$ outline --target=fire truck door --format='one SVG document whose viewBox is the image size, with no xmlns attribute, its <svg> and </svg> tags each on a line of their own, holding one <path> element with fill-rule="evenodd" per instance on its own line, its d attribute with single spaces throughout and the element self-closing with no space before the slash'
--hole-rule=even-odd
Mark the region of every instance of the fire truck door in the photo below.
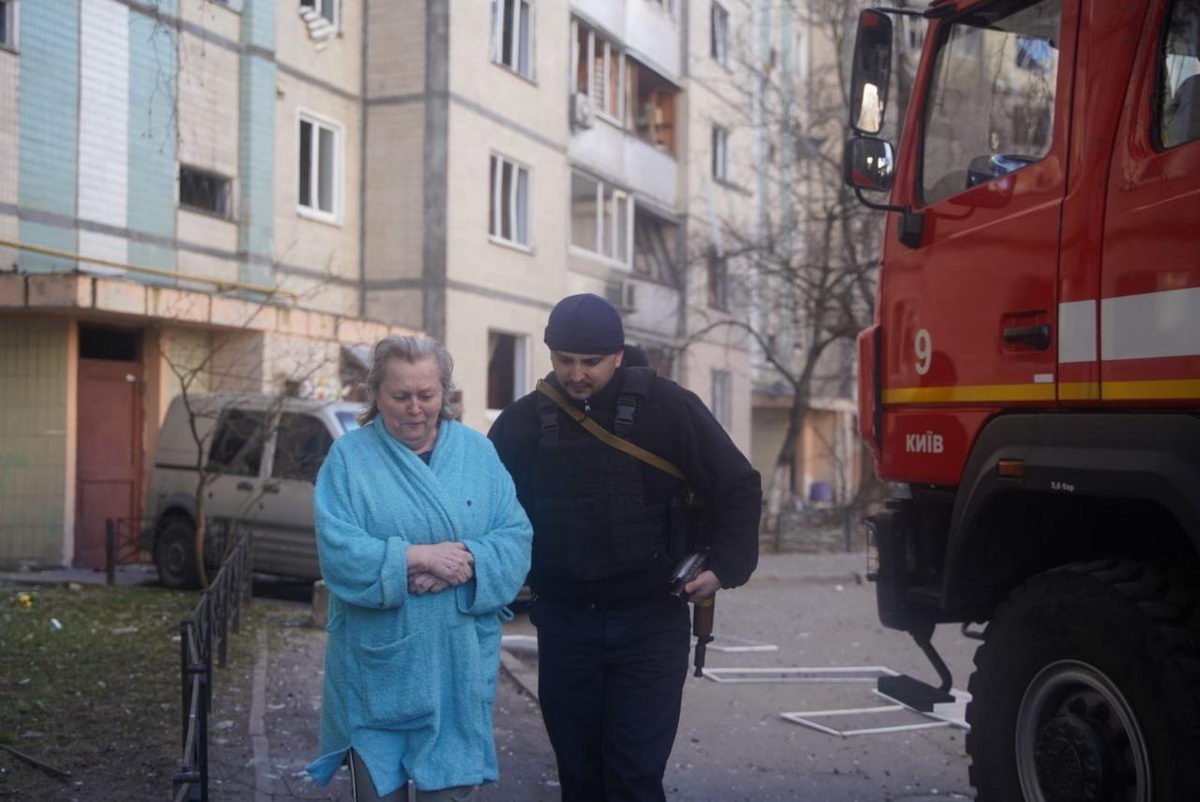
<svg viewBox="0 0 1200 802">
<path fill-rule="evenodd" d="M 1066 177 L 1071 85 L 1079 0 L 1040 0 L 1023 4 L 988 4 L 984 9 L 947 20 L 941 27 L 925 87 L 918 88 L 914 102 L 924 103 L 923 119 L 909 163 L 914 180 L 899 191 L 912 193 L 913 205 L 925 215 L 922 245 L 913 249 L 891 243 L 881 311 L 888 341 L 884 383 L 888 406 L 1055 404 L 1055 314 L 1060 222 Z"/>
</svg>

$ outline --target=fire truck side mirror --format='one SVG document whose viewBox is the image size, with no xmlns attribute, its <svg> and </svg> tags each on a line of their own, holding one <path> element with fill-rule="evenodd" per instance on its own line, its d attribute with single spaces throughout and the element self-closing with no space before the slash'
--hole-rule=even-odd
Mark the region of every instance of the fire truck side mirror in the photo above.
<svg viewBox="0 0 1200 802">
<path fill-rule="evenodd" d="M 895 158 L 892 144 L 884 139 L 870 136 L 854 135 L 847 140 L 843 155 L 843 179 L 846 184 L 856 189 L 883 192 L 890 191 L 893 183 Z"/>
<path fill-rule="evenodd" d="M 860 12 L 852 64 L 850 91 L 850 127 L 860 134 L 877 134 L 882 130 L 890 76 L 893 24 L 889 16 L 879 11 L 869 9 Z"/>
</svg>

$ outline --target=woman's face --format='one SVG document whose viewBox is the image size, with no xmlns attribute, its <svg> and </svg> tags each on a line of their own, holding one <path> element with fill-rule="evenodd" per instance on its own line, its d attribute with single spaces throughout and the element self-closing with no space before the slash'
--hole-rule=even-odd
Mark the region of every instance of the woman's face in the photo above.
<svg viewBox="0 0 1200 802">
<path fill-rule="evenodd" d="M 443 391 L 436 360 L 430 356 L 412 363 L 394 357 L 387 361 L 377 397 L 379 416 L 390 434 L 415 452 L 420 453 L 430 449 L 436 437 L 439 414 L 443 401 Z"/>
</svg>

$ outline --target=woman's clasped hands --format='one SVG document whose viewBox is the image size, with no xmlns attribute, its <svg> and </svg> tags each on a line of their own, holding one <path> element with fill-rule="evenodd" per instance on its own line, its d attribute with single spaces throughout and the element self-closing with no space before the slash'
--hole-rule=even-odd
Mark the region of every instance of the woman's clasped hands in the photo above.
<svg viewBox="0 0 1200 802">
<path fill-rule="evenodd" d="M 444 542 L 435 544 L 409 546 L 407 553 L 408 567 L 408 584 L 410 592 L 419 595 L 439 592 L 449 587 L 463 584 L 474 576 L 474 556 L 463 542 Z"/>
</svg>

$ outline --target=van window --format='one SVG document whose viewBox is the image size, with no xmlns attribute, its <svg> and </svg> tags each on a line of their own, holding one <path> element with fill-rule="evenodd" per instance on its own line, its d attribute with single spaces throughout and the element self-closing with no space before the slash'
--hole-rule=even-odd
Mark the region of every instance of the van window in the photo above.
<svg viewBox="0 0 1200 802">
<path fill-rule="evenodd" d="M 344 432 L 349 432 L 359 428 L 356 413 L 341 411 L 336 413 L 336 418 L 340 423 Z"/>
<path fill-rule="evenodd" d="M 929 205 L 1045 158 L 1052 141 L 1059 50 L 1060 0 L 1034 2 L 1000 2 L 954 20 L 940 38 L 932 80 L 927 97 L 923 138 L 922 200 Z"/>
<path fill-rule="evenodd" d="M 294 413 L 284 413 L 281 417 L 276 443 L 272 474 L 272 478 L 300 480 L 315 483 L 317 474 L 326 454 L 332 443 L 332 438 L 321 420 L 309 415 Z"/>
<path fill-rule="evenodd" d="M 243 476 L 258 476 L 266 436 L 265 412 L 227 409 L 219 417 L 208 460 L 208 471 Z"/>
<path fill-rule="evenodd" d="M 1160 146 L 1170 148 L 1189 141 L 1200 139 L 1200 0 L 1177 0 L 1172 5 L 1164 37 L 1158 94 L 1158 123 Z"/>
</svg>

